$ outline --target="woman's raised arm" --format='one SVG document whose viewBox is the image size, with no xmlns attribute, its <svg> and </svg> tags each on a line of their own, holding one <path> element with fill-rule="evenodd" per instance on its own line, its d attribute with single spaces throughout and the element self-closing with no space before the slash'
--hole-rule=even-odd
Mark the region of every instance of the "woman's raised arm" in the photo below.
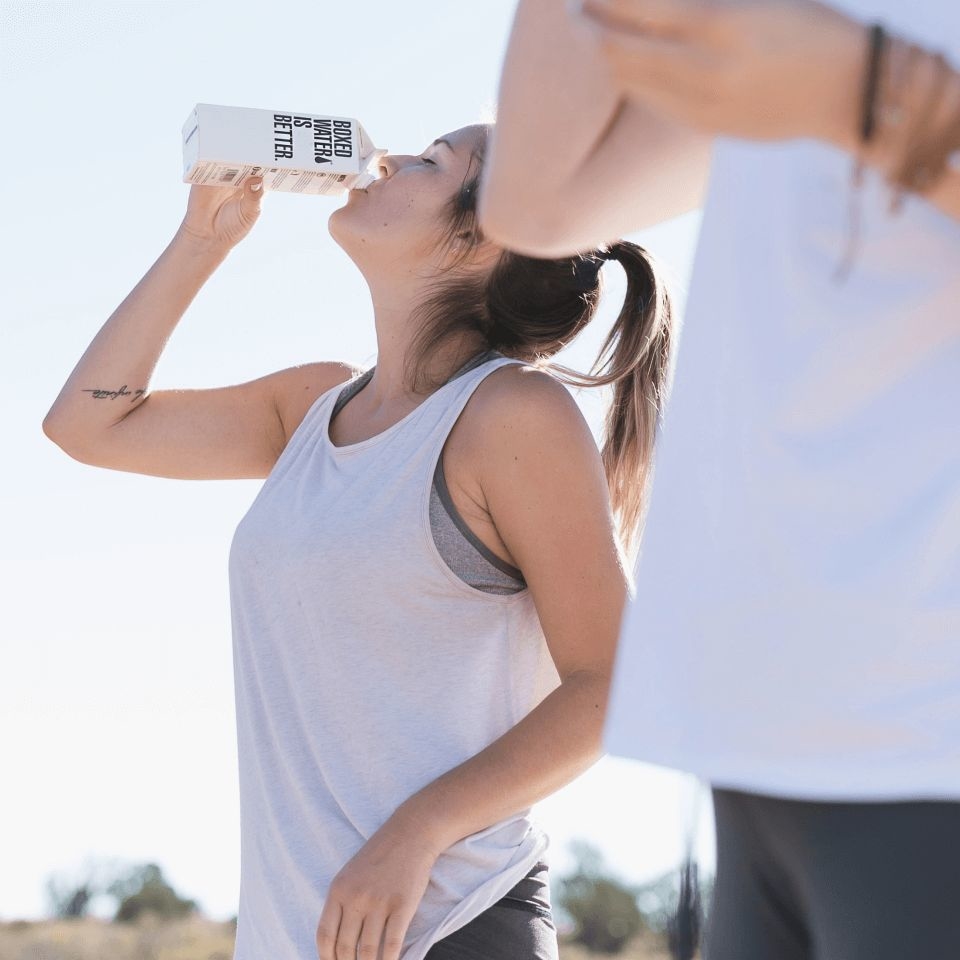
<svg viewBox="0 0 960 960">
<path fill-rule="evenodd" d="M 568 14 L 566 0 L 520 0 L 501 78 L 498 115 L 485 168 L 479 211 L 482 230 L 495 242 L 531 255 L 558 257 L 587 249 L 693 209 L 702 204 L 709 167 L 711 138 L 667 119 L 622 95 L 593 35 Z"/>
<path fill-rule="evenodd" d="M 70 375 L 43 423 L 44 432 L 73 458 L 92 465 L 133 472 L 184 479 L 256 478 L 266 476 L 311 402 L 319 394 L 350 377 L 354 370 L 341 363 L 317 363 L 280 371 L 247 383 L 208 390 L 170 390 L 148 393 L 148 384 L 165 344 L 195 296 L 231 250 L 249 232 L 259 215 L 262 189 L 252 189 L 260 180 L 250 180 L 241 188 L 191 186 L 187 213 L 174 239 L 97 334 Z"/>
</svg>

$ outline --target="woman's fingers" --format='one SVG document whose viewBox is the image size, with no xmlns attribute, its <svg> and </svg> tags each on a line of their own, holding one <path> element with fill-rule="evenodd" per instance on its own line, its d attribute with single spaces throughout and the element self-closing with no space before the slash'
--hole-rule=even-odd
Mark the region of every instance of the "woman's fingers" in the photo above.
<svg viewBox="0 0 960 960">
<path fill-rule="evenodd" d="M 357 960 L 357 945 L 360 937 L 364 916 L 363 912 L 348 905 L 344 905 L 342 913 L 334 953 L 335 960 Z"/>
<path fill-rule="evenodd" d="M 235 189 L 235 196 L 239 201 L 241 212 L 246 215 L 254 215 L 259 212 L 263 194 L 262 179 L 258 178 L 248 178 L 241 187 Z"/>
<path fill-rule="evenodd" d="M 259 218 L 264 190 L 262 177 L 249 178 L 242 186 L 234 187 L 203 185 L 192 185 L 188 199 L 187 210 L 182 229 L 193 236 L 208 241 L 212 241 L 232 247 L 246 236 Z"/>
<path fill-rule="evenodd" d="M 725 76 L 718 72 L 714 60 L 707 51 L 683 38 L 658 34 L 636 32 L 591 21 L 590 25 L 616 82 L 625 93 L 693 128 L 710 129 L 711 110 L 717 97 L 723 95 Z"/>
<path fill-rule="evenodd" d="M 383 960 L 398 960 L 405 936 L 429 883 L 431 870 L 438 855 L 437 843 L 428 831 L 410 829 L 403 820 L 389 820 L 376 831 L 331 881 L 318 926 L 317 939 L 320 960 L 357 960 L 358 947 L 361 952 L 360 960 L 379 960 L 380 940 L 385 935 Z"/>
<path fill-rule="evenodd" d="M 326 900 L 317 928 L 316 940 L 318 960 L 336 960 L 335 950 L 339 931 L 342 911 L 340 904 L 328 896 Z"/>
<path fill-rule="evenodd" d="M 696 27 L 698 21 L 711 5 L 700 0 L 582 0 L 581 8 L 584 15 L 597 23 L 624 30 L 672 35 L 676 36 Z"/>
<path fill-rule="evenodd" d="M 393 913 L 387 919 L 383 940 L 383 960 L 399 960 L 401 950 L 408 926 L 412 916 L 401 913 Z"/>
<path fill-rule="evenodd" d="M 648 88 L 652 93 L 660 89 L 668 91 L 679 82 L 689 81 L 692 71 L 697 65 L 698 47 L 672 29 L 660 31 L 653 28 L 655 21 L 647 17 L 647 12 L 658 13 L 663 5 L 661 0 L 584 0 L 584 15 L 607 59 L 613 68 L 619 81 L 642 93 Z M 672 26 L 681 22 L 680 17 L 672 21 L 657 21 Z M 668 0 L 668 6 L 675 5 L 673 0 Z"/>
<path fill-rule="evenodd" d="M 641 32 L 644 28 L 644 20 L 631 5 L 616 4 L 603 0 L 583 0 L 580 9 L 580 13 L 588 22 L 597 27 L 615 30 L 622 30 L 632 32 Z"/>
<path fill-rule="evenodd" d="M 596 23 L 595 35 L 619 82 L 640 96 L 647 94 L 658 98 L 660 94 L 683 93 L 695 85 L 699 78 L 700 56 L 696 49 L 677 39 L 629 32 Z"/>
<path fill-rule="evenodd" d="M 239 187 L 234 189 L 222 203 L 214 216 L 214 228 L 217 235 L 233 245 L 237 243 L 247 235 L 260 216 L 262 197 L 263 193 L 261 180 L 252 178 Z"/>
<path fill-rule="evenodd" d="M 363 920 L 362 927 L 356 949 L 357 960 L 378 960 L 381 941 L 386 919 L 385 913 L 369 913 Z"/>
<path fill-rule="evenodd" d="M 404 940 L 413 912 L 403 911 L 388 914 L 376 911 L 365 914 L 362 909 L 352 909 L 347 905 L 342 905 L 328 898 L 318 924 L 316 937 L 318 960 L 380 960 L 399 960 Z M 380 954 L 381 943 L 384 950 Z"/>
<path fill-rule="evenodd" d="M 242 218 L 251 225 L 259 216 L 263 194 L 262 178 L 250 178 L 244 184 L 240 204 Z"/>
</svg>

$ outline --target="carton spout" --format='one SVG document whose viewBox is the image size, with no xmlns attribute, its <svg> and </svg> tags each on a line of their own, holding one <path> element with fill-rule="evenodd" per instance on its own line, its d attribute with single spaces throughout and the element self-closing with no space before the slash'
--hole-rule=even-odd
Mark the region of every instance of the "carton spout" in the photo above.
<svg viewBox="0 0 960 960">
<path fill-rule="evenodd" d="M 361 157 L 361 164 L 364 170 L 365 169 L 375 168 L 378 160 L 387 155 L 388 150 L 384 149 L 376 149 L 367 157 Z"/>
<path fill-rule="evenodd" d="M 376 162 L 388 153 L 388 150 L 375 147 L 369 135 L 360 123 L 357 124 L 360 161 L 362 171 L 369 171 L 371 167 L 375 167 Z M 366 175 L 361 173 L 361 178 Z M 370 179 L 376 179 L 375 176 Z"/>
</svg>

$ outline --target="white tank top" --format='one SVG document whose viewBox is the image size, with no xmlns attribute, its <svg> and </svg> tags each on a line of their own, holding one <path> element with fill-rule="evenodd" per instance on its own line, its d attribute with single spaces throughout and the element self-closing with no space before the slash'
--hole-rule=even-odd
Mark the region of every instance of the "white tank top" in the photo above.
<svg viewBox="0 0 960 960">
<path fill-rule="evenodd" d="M 316 960 L 315 930 L 331 880 L 408 796 L 479 752 L 517 723 L 560 683 L 528 588 L 511 595 L 489 594 L 467 585 L 443 563 L 431 532 L 429 506 L 434 470 L 449 433 L 477 385 L 491 372 L 516 360 L 497 357 L 440 388 L 400 421 L 371 439 L 337 448 L 329 439 L 328 422 L 342 384 L 321 395 L 308 411 L 237 529 L 229 555 L 241 806 L 241 885 L 235 960 Z M 459 841 L 440 855 L 406 938 L 400 960 L 421 960 L 432 944 L 470 921 L 508 892 L 542 856 L 549 842 L 526 809 Z"/>
<path fill-rule="evenodd" d="M 757 792 L 817 799 L 960 798 L 960 225 L 915 196 L 893 217 L 879 176 L 870 175 L 863 189 L 861 242 L 853 270 L 843 284 L 832 277 L 847 247 L 851 157 L 820 142 L 762 143 L 721 140 L 716 149 L 672 395 L 666 411 L 634 600 L 623 628 L 605 737 L 607 751 L 695 772 L 713 783 Z M 960 4 L 933 0 L 845 0 L 841 5 L 863 20 L 877 18 L 960 62 Z"/>
</svg>

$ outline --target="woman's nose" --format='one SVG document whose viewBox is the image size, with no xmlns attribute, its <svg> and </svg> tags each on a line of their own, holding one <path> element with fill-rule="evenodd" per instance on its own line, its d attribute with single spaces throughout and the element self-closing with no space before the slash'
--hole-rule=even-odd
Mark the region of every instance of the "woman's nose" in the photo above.
<svg viewBox="0 0 960 960">
<path fill-rule="evenodd" d="M 415 158 L 403 155 L 388 154 L 379 160 L 379 167 L 380 177 L 385 178 L 391 176 L 405 165 Z"/>
</svg>

